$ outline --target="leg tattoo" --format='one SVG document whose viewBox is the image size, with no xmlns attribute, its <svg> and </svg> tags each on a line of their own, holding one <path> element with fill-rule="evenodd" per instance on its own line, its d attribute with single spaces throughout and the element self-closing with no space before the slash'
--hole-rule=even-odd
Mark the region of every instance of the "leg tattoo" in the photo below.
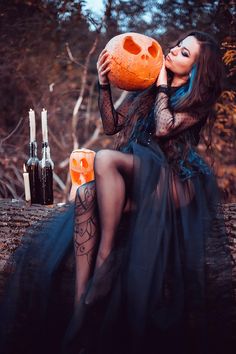
<svg viewBox="0 0 236 354">
<path fill-rule="evenodd" d="M 96 195 L 95 182 L 92 181 L 78 188 L 75 203 L 75 216 L 74 239 L 74 243 L 76 267 L 76 276 L 75 299 L 75 305 L 79 303 L 80 299 L 86 288 L 94 263 L 97 245 L 98 235 L 99 235 L 97 214 Z"/>
</svg>

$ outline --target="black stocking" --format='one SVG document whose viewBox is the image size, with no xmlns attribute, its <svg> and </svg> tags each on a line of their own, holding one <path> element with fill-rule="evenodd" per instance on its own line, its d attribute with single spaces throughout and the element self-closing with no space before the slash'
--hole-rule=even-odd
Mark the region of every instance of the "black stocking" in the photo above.
<svg viewBox="0 0 236 354">
<path fill-rule="evenodd" d="M 91 286 L 86 298 L 86 303 L 88 304 L 93 302 L 96 298 L 104 295 L 109 289 L 110 283 L 112 280 L 112 274 L 114 274 L 114 254 L 111 252 L 114 244 L 116 230 L 120 220 L 122 212 L 128 198 L 129 187 L 132 180 L 133 168 L 133 156 L 116 151 L 110 150 L 103 150 L 96 153 L 95 164 L 95 175 L 97 198 L 101 231 L 101 239 L 96 260 L 95 272 Z"/>
<path fill-rule="evenodd" d="M 95 181 L 87 183 L 78 188 L 75 203 L 75 218 L 74 241 L 76 268 L 75 300 L 75 305 L 79 304 L 81 297 L 85 291 L 94 263 L 99 232 L 97 213 L 96 194 Z"/>
<path fill-rule="evenodd" d="M 70 324 L 68 327 L 62 346 L 62 350 L 60 353 L 66 354 L 78 352 L 78 353 L 82 353 L 80 340 L 84 341 L 78 334 L 80 331 L 87 310 L 84 304 L 84 300 L 88 286 L 89 280 L 92 275 L 92 271 L 94 267 L 99 235 L 99 228 L 97 214 L 97 206 L 95 182 L 92 181 L 81 186 L 77 189 L 75 203 L 75 213 L 74 236 L 74 246 L 76 270 L 74 305 L 74 313 Z"/>
</svg>

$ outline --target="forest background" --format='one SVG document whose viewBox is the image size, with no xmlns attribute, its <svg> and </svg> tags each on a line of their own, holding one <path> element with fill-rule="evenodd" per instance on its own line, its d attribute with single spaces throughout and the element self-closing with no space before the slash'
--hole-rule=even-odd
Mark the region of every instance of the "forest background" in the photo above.
<svg viewBox="0 0 236 354">
<path fill-rule="evenodd" d="M 54 188 L 55 202 L 67 201 L 70 188 L 69 157 L 73 149 L 79 147 L 86 147 L 96 151 L 102 148 L 111 147 L 114 138 L 103 133 L 97 102 L 98 96 L 96 62 L 99 54 L 109 40 L 117 34 L 128 32 L 139 32 L 157 39 L 164 51 L 168 49 L 168 45 L 182 33 L 191 29 L 197 29 L 211 33 L 220 42 L 225 71 L 224 90 L 216 106 L 217 116 L 212 135 L 212 153 L 210 159 L 213 165 L 224 202 L 236 202 L 236 168 L 235 161 L 236 113 L 236 0 L 202 1 L 180 0 L 139 1 L 111 0 L 104 1 L 104 12 L 97 14 L 87 7 L 90 1 L 42 0 L 0 0 L 0 120 L 0 199 L 5 198 L 24 199 L 22 167 L 29 156 L 29 125 L 28 112 L 30 108 L 35 109 L 36 117 L 38 155 L 41 159 L 41 145 L 42 139 L 40 113 L 44 107 L 48 112 L 49 140 L 52 158 L 55 164 L 54 175 Z M 113 100 L 117 105 L 121 101 L 123 91 L 113 88 Z M 198 147 L 199 151 L 209 160 L 203 140 Z"/>
</svg>

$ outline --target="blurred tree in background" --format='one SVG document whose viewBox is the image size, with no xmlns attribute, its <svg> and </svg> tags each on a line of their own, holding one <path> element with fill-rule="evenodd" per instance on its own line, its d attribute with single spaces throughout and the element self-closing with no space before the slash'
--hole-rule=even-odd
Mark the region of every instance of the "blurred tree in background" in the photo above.
<svg viewBox="0 0 236 354">
<path fill-rule="evenodd" d="M 89 1 L 73 0 L 1 0 L 0 7 L 0 81 L 1 122 L 0 131 L 0 198 L 24 198 L 22 171 L 23 164 L 28 157 L 29 130 L 28 112 L 31 107 L 36 113 L 38 154 L 41 158 L 41 126 L 40 113 L 43 107 L 48 110 L 49 141 L 51 148 L 51 154 L 55 164 L 55 178 L 54 182 L 55 202 L 66 200 L 70 186 L 68 171 L 68 158 L 74 147 L 87 147 L 95 150 L 112 145 L 112 138 L 103 134 L 97 103 L 97 80 L 96 63 L 98 55 L 109 39 L 120 33 L 129 32 L 139 32 L 153 37 L 158 40 L 165 50 L 178 35 L 190 29 L 197 29 L 211 33 L 220 42 L 225 69 L 224 91 L 217 105 L 217 118 L 213 133 L 213 155 L 215 169 L 225 202 L 236 201 L 235 175 L 236 99 L 235 81 L 236 67 L 236 0 L 222 1 L 162 0 L 158 1 L 150 0 L 137 1 L 115 0 L 104 0 L 104 12 L 101 16 L 85 8 Z M 122 92 L 114 88 L 114 102 L 118 99 Z M 205 154 L 204 144 L 200 144 L 199 149 Z"/>
</svg>

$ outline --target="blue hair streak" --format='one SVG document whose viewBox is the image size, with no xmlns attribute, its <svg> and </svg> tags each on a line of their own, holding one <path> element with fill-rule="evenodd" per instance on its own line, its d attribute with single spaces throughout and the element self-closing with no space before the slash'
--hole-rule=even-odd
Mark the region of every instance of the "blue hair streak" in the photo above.
<svg viewBox="0 0 236 354">
<path fill-rule="evenodd" d="M 197 71 L 197 67 L 195 63 L 194 66 L 193 66 L 190 74 L 190 78 L 186 84 L 182 86 L 177 90 L 175 92 L 171 97 L 170 99 L 170 103 L 172 108 L 178 108 L 178 107 L 182 100 L 183 100 L 188 97 L 189 94 L 191 93 L 193 85 L 196 75 Z"/>
</svg>

